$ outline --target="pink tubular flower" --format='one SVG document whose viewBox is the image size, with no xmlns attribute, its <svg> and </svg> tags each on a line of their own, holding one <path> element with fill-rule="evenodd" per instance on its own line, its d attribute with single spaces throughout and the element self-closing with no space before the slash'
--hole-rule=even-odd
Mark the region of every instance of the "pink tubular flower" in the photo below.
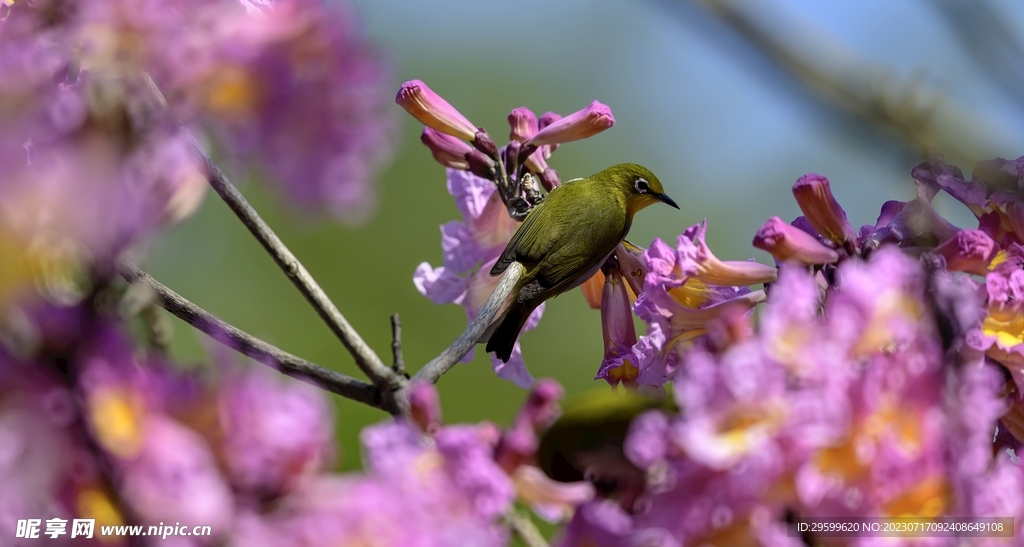
<svg viewBox="0 0 1024 547">
<path fill-rule="evenodd" d="M 551 123 L 532 136 L 526 143 L 538 146 L 557 144 L 588 138 L 613 126 L 615 121 L 610 108 L 597 101 L 595 101 L 583 109 Z"/>
<path fill-rule="evenodd" d="M 455 108 L 432 90 L 420 80 L 412 80 L 402 85 L 396 97 L 396 102 L 417 120 L 436 131 L 468 141 L 474 140 L 477 128 Z"/>
<path fill-rule="evenodd" d="M 647 334 L 639 339 L 633 350 L 641 356 L 639 383 L 643 385 L 660 385 L 665 382 L 678 364 L 679 352 L 691 346 L 695 340 L 706 333 L 707 324 L 726 310 L 734 310 L 738 307 L 748 310 L 765 299 L 764 291 L 750 291 L 744 285 L 774 280 L 777 274 L 775 268 L 754 262 L 720 261 L 703 242 L 707 224 L 703 222 L 686 230 L 678 239 L 676 250 L 658 239 L 643 253 L 647 271 L 644 281 L 644 292 L 638 298 L 634 306 L 635 313 L 648 324 Z M 741 287 L 727 286 L 733 282 Z M 727 285 L 713 284 L 723 282 Z"/>
<path fill-rule="evenodd" d="M 571 516 L 575 508 L 592 500 L 595 496 L 595 490 L 592 484 L 584 481 L 571 483 L 564 483 L 555 481 L 548 477 L 540 468 L 530 465 L 520 465 L 515 469 L 512 476 L 519 498 L 523 502 L 531 505 L 537 513 L 544 517 L 549 517 L 553 521 L 563 521 L 567 515 Z"/>
<path fill-rule="evenodd" d="M 793 186 L 793 193 L 800 207 L 810 224 L 817 232 L 841 247 L 848 241 L 856 237 L 852 228 L 847 221 L 846 213 L 838 203 L 832 193 L 827 179 L 820 175 L 810 173 L 801 177 Z"/>
<path fill-rule="evenodd" d="M 923 268 L 894 248 L 879 249 L 868 262 L 846 261 L 835 275 L 843 282 L 822 292 L 820 283 L 800 267 L 784 266 L 771 291 L 758 334 L 741 339 L 719 352 L 689 351 L 674 378 L 675 393 L 684 412 L 673 418 L 654 411 L 635 418 L 624 444 L 625 452 L 649 477 L 640 510 L 614 534 L 596 535 L 596 522 L 581 530 L 581 513 L 566 532 L 576 537 L 616 539 L 608 545 L 632 545 L 656 539 L 663 544 L 800 544 L 785 535 L 784 517 L 902 516 L 1019 515 L 1024 511 L 1024 497 L 1019 489 L 1024 472 L 1004 454 L 992 454 L 992 430 L 1006 406 L 1000 400 L 998 373 L 976 360 L 951 369 L 944 361 L 937 324 L 928 319 Z"/>
<path fill-rule="evenodd" d="M 524 107 L 519 107 L 509 112 L 508 121 L 510 128 L 510 141 L 516 141 L 522 143 L 528 142 L 538 131 L 538 121 L 536 115 L 530 110 Z M 549 169 L 546 159 L 550 157 L 553 145 L 538 146 L 538 150 L 527 158 L 526 163 L 531 172 L 541 174 Z"/>
<path fill-rule="evenodd" d="M 777 217 L 771 217 L 756 233 L 753 241 L 753 245 L 770 253 L 777 260 L 782 262 L 791 260 L 803 264 L 823 264 L 836 262 L 839 258 L 838 252 L 826 246 L 809 234 L 784 222 Z"/>
<path fill-rule="evenodd" d="M 954 237 L 961 230 L 938 214 L 931 205 L 929 201 L 918 198 L 907 203 L 887 226 L 887 230 L 897 242 L 907 245 L 927 244 L 934 240 L 945 241 Z"/>
<path fill-rule="evenodd" d="M 959 168 L 945 164 L 941 157 L 933 157 L 913 169 L 912 173 L 918 187 L 919 201 L 930 203 L 933 196 L 941 190 L 968 207 L 979 221 L 978 229 L 986 232 L 1000 248 L 1024 242 L 1024 210 L 1021 206 L 1021 180 L 1024 173 L 1024 158 L 1009 160 L 998 158 L 979 162 L 974 168 L 971 180 L 967 180 Z M 947 228 L 941 240 L 948 240 L 956 229 L 948 230 L 949 223 L 930 210 L 924 210 L 929 223 Z"/>
<path fill-rule="evenodd" d="M 410 419 L 426 433 L 434 433 L 442 425 L 441 408 L 436 388 L 431 383 L 421 382 L 414 382 L 408 390 L 408 396 L 410 408 Z"/>
<path fill-rule="evenodd" d="M 926 192 L 933 195 L 941 189 L 965 205 L 977 216 L 983 215 L 987 209 L 987 192 L 984 183 L 980 180 L 966 181 L 960 169 L 946 164 L 939 158 L 932 158 L 916 166 L 911 173 L 916 184 Z"/>
<path fill-rule="evenodd" d="M 736 286 L 746 286 L 773 281 L 776 277 L 776 268 L 751 261 L 721 261 L 712 253 L 705 242 L 707 223 L 704 221 L 687 229 L 677 239 L 675 264 L 671 271 L 672 275 L 690 277 L 709 284 Z M 661 259 L 655 257 L 654 261 L 660 263 Z M 656 268 L 649 262 L 653 272 Z"/>
<path fill-rule="evenodd" d="M 519 466 L 530 461 L 536 457 L 540 434 L 554 423 L 560 415 L 561 410 L 558 403 L 564 394 L 564 390 L 558 382 L 550 379 L 541 379 L 533 386 L 527 399 L 519 410 L 511 427 L 503 433 L 495 450 L 496 461 L 510 474 Z"/>
<path fill-rule="evenodd" d="M 469 170 L 470 165 L 465 156 L 473 149 L 462 140 L 440 132 L 429 127 L 425 127 L 421 137 L 421 142 L 429 148 L 436 161 L 448 168 L 463 170 Z"/>
<path fill-rule="evenodd" d="M 510 127 L 510 132 L 509 139 L 521 142 L 526 142 L 536 134 L 538 130 L 538 121 L 536 116 L 532 111 L 525 107 L 514 108 L 509 114 L 508 119 Z"/>
<path fill-rule="evenodd" d="M 633 347 L 637 341 L 629 297 L 624 280 L 617 269 L 611 269 L 605 278 L 605 283 L 601 300 L 601 315 L 604 344 L 604 357 L 596 377 L 607 381 L 610 385 L 615 386 L 621 382 L 627 385 L 634 385 L 639 373 L 639 358 L 633 353 Z"/>
</svg>

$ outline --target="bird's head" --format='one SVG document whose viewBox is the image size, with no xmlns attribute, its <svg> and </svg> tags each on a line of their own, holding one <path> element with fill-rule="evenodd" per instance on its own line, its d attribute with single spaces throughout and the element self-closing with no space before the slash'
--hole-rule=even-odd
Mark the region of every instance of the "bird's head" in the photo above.
<svg viewBox="0 0 1024 547">
<path fill-rule="evenodd" d="M 678 209 L 678 205 L 668 196 L 664 193 L 664 189 L 658 178 L 648 169 L 640 165 L 629 163 L 625 163 L 610 167 L 591 177 L 602 184 L 610 186 L 611 191 L 621 192 L 624 196 L 629 212 L 633 214 L 642 209 L 657 202 L 662 202 Z"/>
</svg>

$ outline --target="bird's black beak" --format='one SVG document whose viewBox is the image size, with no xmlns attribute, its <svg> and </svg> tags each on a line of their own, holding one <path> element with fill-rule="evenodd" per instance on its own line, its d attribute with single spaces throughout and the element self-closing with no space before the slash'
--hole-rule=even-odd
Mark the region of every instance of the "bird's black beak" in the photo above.
<svg viewBox="0 0 1024 547">
<path fill-rule="evenodd" d="M 656 193 L 652 195 L 658 199 L 658 200 L 663 202 L 679 210 L 679 207 L 672 198 L 663 193 Z"/>
</svg>

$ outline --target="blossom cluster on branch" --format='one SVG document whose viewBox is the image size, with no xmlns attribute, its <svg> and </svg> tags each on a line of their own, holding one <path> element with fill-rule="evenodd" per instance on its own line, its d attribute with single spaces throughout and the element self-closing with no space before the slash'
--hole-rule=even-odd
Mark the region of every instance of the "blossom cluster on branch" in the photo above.
<svg viewBox="0 0 1024 547">
<path fill-rule="evenodd" d="M 794 183 L 793 194 L 804 214 L 789 223 L 772 216 L 755 234 L 752 245 L 773 255 L 776 265 L 718 259 L 705 242 L 706 220 L 686 229 L 672 246 L 656 239 L 647 250 L 623 241 L 600 273 L 581 287 L 585 297 L 601 313 L 605 353 L 596 378 L 646 392 L 669 385 L 678 411 L 653 410 L 636 417 L 618 449 L 627 461 L 569 453 L 559 456 L 578 463 L 580 474 L 605 484 L 601 495 L 577 508 L 558 545 L 801 545 L 805 544 L 872 545 L 881 539 L 815 537 L 790 533 L 792 518 L 835 517 L 1024 517 L 1024 470 L 1016 454 L 1024 435 L 1024 405 L 1021 401 L 1024 359 L 1024 308 L 1020 306 L 1024 263 L 1024 159 L 981 161 L 970 178 L 937 156 L 912 169 L 916 199 L 886 202 L 876 222 L 855 228 L 833 195 L 827 178 L 809 173 Z M 464 303 L 488 268 L 481 253 L 455 270 L 470 275 L 456 278 L 448 272 L 464 245 L 455 231 L 481 218 L 479 205 L 463 222 L 442 227 L 445 267 L 433 269 L 422 265 L 413 278 L 419 290 L 438 302 Z M 931 202 L 940 191 L 965 204 L 979 220 L 976 228 L 958 228 L 935 212 Z M 490 181 L 460 172 L 457 165 L 438 159 L 448 167 L 449 191 L 459 199 L 470 191 L 488 198 Z M 507 241 L 509 228 L 495 221 L 477 224 L 470 241 Z M 950 538 L 887 538 L 888 543 L 946 545 Z M 974 544 L 1017 544 L 1021 531 L 1012 538 L 973 538 Z M 633 313 L 647 324 L 647 333 L 638 337 L 633 325 Z M 760 303 L 764 307 L 754 328 L 751 311 Z M 623 469 L 607 477 L 611 461 Z"/>
</svg>

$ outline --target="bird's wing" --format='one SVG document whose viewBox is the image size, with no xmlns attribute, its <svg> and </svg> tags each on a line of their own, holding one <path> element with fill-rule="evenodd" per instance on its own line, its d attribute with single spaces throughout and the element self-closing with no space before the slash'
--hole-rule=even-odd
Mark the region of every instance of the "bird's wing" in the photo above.
<svg viewBox="0 0 1024 547">
<path fill-rule="evenodd" d="M 537 220 L 543 216 L 543 210 L 548 202 L 544 200 L 533 209 L 514 234 L 490 272 L 491 277 L 502 274 L 512 262 L 519 262 L 528 266 L 542 259 L 547 253 L 553 243 L 558 240 L 558 228 L 549 223 L 546 232 L 549 236 L 542 241 L 540 237 L 541 231 Z"/>
<path fill-rule="evenodd" d="M 611 251 L 621 238 L 621 233 L 610 232 L 599 241 L 594 239 L 595 231 L 584 231 L 578 239 L 561 245 L 543 257 L 543 266 L 537 273 L 535 279 L 522 288 L 518 296 L 519 302 L 525 302 L 549 290 L 555 290 L 557 294 L 568 290 L 589 278 L 607 255 L 603 250 Z"/>
</svg>

